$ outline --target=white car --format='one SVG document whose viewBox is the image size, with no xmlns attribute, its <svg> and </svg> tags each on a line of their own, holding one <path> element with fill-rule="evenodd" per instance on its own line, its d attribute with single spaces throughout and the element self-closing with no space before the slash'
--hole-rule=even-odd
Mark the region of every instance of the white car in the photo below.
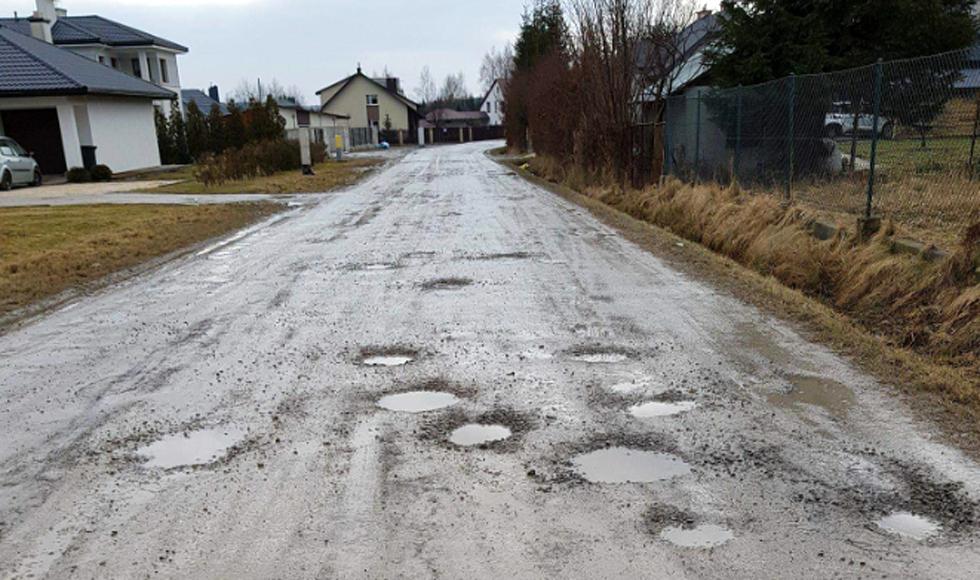
<svg viewBox="0 0 980 580">
<path fill-rule="evenodd" d="M 850 101 L 833 102 L 832 111 L 825 116 L 825 126 L 828 138 L 837 139 L 844 136 L 854 136 L 855 124 L 855 117 Z M 874 136 L 874 115 L 863 113 L 857 116 L 857 137 Z M 878 135 L 884 139 L 893 139 L 894 125 L 890 119 L 879 115 L 878 124 Z"/>
<path fill-rule="evenodd" d="M 15 185 L 41 186 L 42 182 L 42 173 L 35 159 L 16 142 L 12 139 L 5 137 L 0 137 L 0 191 L 8 191 Z"/>
</svg>

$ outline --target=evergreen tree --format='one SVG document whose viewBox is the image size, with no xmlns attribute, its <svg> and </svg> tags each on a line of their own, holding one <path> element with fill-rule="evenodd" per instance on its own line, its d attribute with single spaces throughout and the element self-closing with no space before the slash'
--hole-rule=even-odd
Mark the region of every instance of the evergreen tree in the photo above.
<svg viewBox="0 0 980 580">
<path fill-rule="evenodd" d="M 219 106 L 213 106 L 207 117 L 207 150 L 217 155 L 223 152 L 226 146 L 225 118 L 222 114 Z"/>
<path fill-rule="evenodd" d="M 723 0 L 721 6 L 724 16 L 720 21 L 721 28 L 715 46 L 706 53 L 716 83 L 724 87 L 760 83 L 795 74 L 821 73 L 873 64 L 878 60 L 893 60 L 938 54 L 970 46 L 976 38 L 976 23 L 972 14 L 974 0 Z"/>
<path fill-rule="evenodd" d="M 172 135 L 167 118 L 159 108 L 154 107 L 154 114 L 157 136 L 159 153 L 162 165 L 174 164 L 174 145 L 172 139 Z"/>
<path fill-rule="evenodd" d="M 204 153 L 208 152 L 209 148 L 208 121 L 194 101 L 187 104 L 186 119 L 186 126 L 188 153 L 191 159 L 195 161 L 199 159 Z"/>
<path fill-rule="evenodd" d="M 242 111 L 234 101 L 228 103 L 228 113 L 224 120 L 224 136 L 224 149 L 235 148 L 240 148 L 246 144 L 247 139 L 244 115 Z"/>
<path fill-rule="evenodd" d="M 179 164 L 185 164 L 190 162 L 190 156 L 188 150 L 188 145 L 186 127 L 182 112 L 178 105 L 176 95 L 171 101 L 171 107 L 169 123 L 170 137 L 173 148 L 173 159 L 172 163 Z"/>
</svg>

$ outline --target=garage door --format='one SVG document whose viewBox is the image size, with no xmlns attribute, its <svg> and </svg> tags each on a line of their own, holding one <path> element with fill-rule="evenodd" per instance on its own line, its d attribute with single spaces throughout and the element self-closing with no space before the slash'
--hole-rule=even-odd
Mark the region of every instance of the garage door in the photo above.
<svg viewBox="0 0 980 580">
<path fill-rule="evenodd" d="M 43 173 L 51 175 L 58 174 L 64 174 L 67 170 L 58 117 L 55 109 L 34 109 L 32 110 L 10 110 L 0 112 L 3 128 L 5 135 L 12 138 L 28 151 L 33 153 Z"/>
</svg>

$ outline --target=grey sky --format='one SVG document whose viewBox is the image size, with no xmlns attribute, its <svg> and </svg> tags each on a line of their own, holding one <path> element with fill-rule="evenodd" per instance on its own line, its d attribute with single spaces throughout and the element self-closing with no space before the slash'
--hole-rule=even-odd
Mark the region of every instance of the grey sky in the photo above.
<svg viewBox="0 0 980 580">
<path fill-rule="evenodd" d="M 314 92 L 354 72 L 359 61 L 367 74 L 384 71 L 385 66 L 401 79 L 407 92 L 414 93 L 422 68 L 428 63 L 438 83 L 447 73 L 464 72 L 470 92 L 479 92 L 478 72 L 483 54 L 493 46 L 501 47 L 516 36 L 525 0 L 377 0 L 371 3 L 364 0 L 61 0 L 70 15 L 98 14 L 188 46 L 191 52 L 179 59 L 182 86 L 204 88 L 216 82 L 224 94 L 244 78 L 269 80 L 274 77 L 286 86 L 298 85 L 309 104 L 315 102 Z M 15 10 L 25 17 L 34 10 L 35 0 L 0 0 L 0 13 L 11 16 Z"/>
<path fill-rule="evenodd" d="M 413 96 L 422 68 L 428 64 L 438 84 L 447 74 L 463 71 L 470 92 L 480 92 L 478 73 L 483 54 L 494 45 L 499 48 L 516 37 L 526 0 L 292 0 L 60 0 L 70 15 L 99 14 L 190 47 L 190 53 L 179 60 L 182 87 L 204 88 L 215 82 L 224 94 L 245 79 L 279 80 L 284 86 L 298 85 L 310 105 L 316 101 L 314 92 L 354 72 L 359 61 L 367 74 L 384 71 L 385 66 L 401 80 L 406 91 Z M 0 0 L 0 14 L 7 16 L 16 11 L 25 17 L 35 9 L 35 0 Z M 718 0 L 705 0 L 706 5 L 716 5 Z"/>
</svg>

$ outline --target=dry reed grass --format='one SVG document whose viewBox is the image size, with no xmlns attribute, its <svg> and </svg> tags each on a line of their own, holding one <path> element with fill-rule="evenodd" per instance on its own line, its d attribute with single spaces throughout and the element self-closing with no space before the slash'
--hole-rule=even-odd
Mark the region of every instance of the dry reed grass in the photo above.
<svg viewBox="0 0 980 580">
<path fill-rule="evenodd" d="M 816 213 L 804 205 L 783 202 L 769 195 L 753 195 L 736 186 L 724 187 L 713 185 L 691 186 L 672 179 L 662 186 L 633 191 L 604 185 L 600 176 L 584 174 L 580 169 L 569 169 L 545 157 L 532 160 L 530 169 L 542 177 L 568 186 L 643 221 L 649 222 L 704 246 L 806 294 L 843 313 L 897 347 L 908 347 L 937 361 L 967 370 L 971 376 L 980 375 L 980 276 L 976 270 L 980 261 L 980 222 L 968 228 L 949 258 L 933 264 L 916 257 L 895 255 L 891 251 L 891 240 L 899 234 L 894 223 L 888 222 L 870 242 L 858 244 L 852 235 L 822 241 L 810 235 L 809 227 Z M 948 385 L 948 394 L 955 398 L 980 402 L 978 385 Z"/>
</svg>

